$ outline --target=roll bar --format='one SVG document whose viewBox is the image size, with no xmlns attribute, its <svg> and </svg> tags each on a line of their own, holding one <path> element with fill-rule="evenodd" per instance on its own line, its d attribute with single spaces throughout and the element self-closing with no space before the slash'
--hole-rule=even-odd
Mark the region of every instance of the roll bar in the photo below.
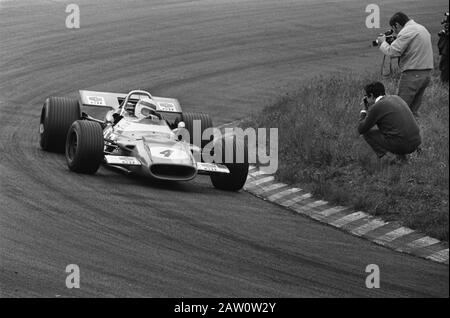
<svg viewBox="0 0 450 318">
<path fill-rule="evenodd" d="M 127 104 L 132 95 L 143 95 L 147 96 L 151 99 L 153 99 L 153 97 L 149 92 L 142 90 L 133 90 L 129 92 L 126 97 L 122 103 L 119 107 L 122 107 L 120 114 L 122 116 L 123 116 L 125 111 L 125 107 Z"/>
</svg>

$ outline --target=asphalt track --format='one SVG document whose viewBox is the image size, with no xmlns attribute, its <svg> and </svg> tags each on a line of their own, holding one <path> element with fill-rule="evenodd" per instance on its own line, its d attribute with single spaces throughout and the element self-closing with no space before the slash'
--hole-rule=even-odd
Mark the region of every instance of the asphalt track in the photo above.
<svg viewBox="0 0 450 318">
<path fill-rule="evenodd" d="M 0 1 L 0 174 L 0 297 L 102 296 L 189 297 L 448 297 L 449 266 L 397 253 L 294 214 L 243 192 L 231 193 L 215 190 L 205 176 L 188 183 L 157 184 L 133 178 L 101 168 L 95 176 L 77 175 L 68 171 L 63 156 L 44 152 L 38 147 L 38 122 L 42 103 L 48 95 L 73 95 L 78 88 L 124 92 L 137 88 L 149 89 L 155 95 L 177 97 L 187 110 L 211 112 L 216 124 L 233 121 L 260 109 L 274 98 L 317 73 L 377 67 L 382 57 L 369 43 L 377 32 L 364 27 L 366 4 L 359 1 L 244 1 L 77 1 L 81 10 L 81 29 L 65 29 L 66 5 L 74 1 L 40 1 Z M 447 1 L 381 1 L 383 24 L 397 9 L 403 9 L 436 34 L 442 13 L 448 6 Z M 66 266 L 73 263 L 79 265 L 81 272 L 81 289 L 65 288 Z M 381 271 L 381 289 L 367 289 L 365 285 L 367 264 L 378 264 Z"/>
</svg>

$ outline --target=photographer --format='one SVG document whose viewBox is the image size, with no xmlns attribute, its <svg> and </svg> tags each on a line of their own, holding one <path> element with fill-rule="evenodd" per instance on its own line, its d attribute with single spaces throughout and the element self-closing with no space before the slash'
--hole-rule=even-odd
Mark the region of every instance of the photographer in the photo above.
<svg viewBox="0 0 450 318">
<path fill-rule="evenodd" d="M 414 116 L 418 117 L 418 110 L 420 106 L 425 89 L 429 84 L 431 79 L 430 75 L 433 68 L 433 53 L 430 33 L 421 25 L 417 23 L 402 12 L 398 12 L 392 16 L 389 23 L 393 30 L 398 36 L 391 44 L 387 43 L 385 34 L 377 38 L 380 50 L 386 55 L 390 57 L 398 57 L 401 74 L 398 90 L 398 94 L 409 106 Z"/>
<path fill-rule="evenodd" d="M 420 130 L 416 121 L 411 111 L 406 103 L 399 96 L 393 95 L 385 96 L 385 89 L 383 84 L 379 82 L 374 82 L 365 87 L 366 96 L 364 98 L 365 109 L 361 110 L 358 131 L 365 139 L 380 159 L 390 152 L 397 155 L 397 160 L 401 162 L 407 162 L 407 155 L 417 150 L 421 142 Z M 376 124 L 378 129 L 374 128 Z"/>
<path fill-rule="evenodd" d="M 442 82 L 449 82 L 449 12 L 445 13 L 443 21 L 440 23 L 443 25 L 443 29 L 438 33 L 439 37 L 438 46 L 439 51 L 439 55 L 441 55 L 439 66 L 439 70 L 442 72 L 440 77 Z"/>
</svg>

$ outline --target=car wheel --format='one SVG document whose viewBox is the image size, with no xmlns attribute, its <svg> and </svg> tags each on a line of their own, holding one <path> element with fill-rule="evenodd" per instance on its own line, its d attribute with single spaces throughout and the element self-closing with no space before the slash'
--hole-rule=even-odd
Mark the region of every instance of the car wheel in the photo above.
<svg viewBox="0 0 450 318">
<path fill-rule="evenodd" d="M 210 177 L 212 183 L 214 187 L 223 190 L 234 191 L 238 191 L 245 185 L 247 178 L 249 166 L 248 159 L 248 148 L 246 143 L 242 140 L 237 140 L 235 136 L 226 138 L 233 138 L 232 142 L 225 142 L 225 138 L 222 138 L 222 146 L 221 159 L 222 163 L 229 169 L 230 173 L 228 174 L 211 174 Z M 232 162 L 226 162 L 225 157 L 226 152 L 233 150 L 233 157 Z M 238 162 L 239 157 L 236 153 L 237 149 L 243 150 L 242 159 L 243 162 Z M 237 147 L 238 144 L 242 147 Z"/>
<path fill-rule="evenodd" d="M 104 143 L 102 129 L 99 123 L 85 120 L 79 120 L 74 122 L 67 133 L 66 146 L 66 156 L 67 164 L 70 170 L 79 173 L 94 174 L 98 169 L 104 158 Z"/>
<path fill-rule="evenodd" d="M 191 145 L 193 143 L 194 129 L 194 121 L 200 121 L 201 126 L 200 128 L 200 132 L 203 136 L 203 132 L 207 129 L 213 127 L 213 123 L 211 118 L 209 114 L 203 113 L 193 113 L 187 112 L 182 114 L 182 120 L 185 124 L 185 129 L 189 132 L 191 140 L 190 141 Z M 213 136 L 208 140 L 201 140 L 201 145 L 197 145 L 195 146 L 200 146 L 202 150 L 204 148 L 206 144 L 213 140 Z"/>
<path fill-rule="evenodd" d="M 43 150 L 64 153 L 67 132 L 72 123 L 81 117 L 80 105 L 79 105 L 78 100 L 62 97 L 48 97 L 44 104 L 41 113 L 39 129 L 40 139 L 40 145 Z"/>
</svg>

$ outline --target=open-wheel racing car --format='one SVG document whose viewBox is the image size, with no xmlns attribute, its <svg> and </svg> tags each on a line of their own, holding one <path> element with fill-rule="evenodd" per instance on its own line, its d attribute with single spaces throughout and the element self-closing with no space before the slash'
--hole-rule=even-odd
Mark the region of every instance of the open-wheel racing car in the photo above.
<svg viewBox="0 0 450 318">
<path fill-rule="evenodd" d="M 124 171 L 162 180 L 185 181 L 191 180 L 199 174 L 207 174 L 216 188 L 236 191 L 242 188 L 246 181 L 249 167 L 246 144 L 243 148 L 245 153 L 243 160 L 236 160 L 236 145 L 239 141 L 235 139 L 230 143 L 220 139 L 221 160 L 204 162 L 202 152 L 207 145 L 215 144 L 212 135 L 210 140 L 201 140 L 199 146 L 180 138 L 179 131 L 184 128 L 193 137 L 195 124 L 201 124 L 201 133 L 212 126 L 212 120 L 208 114 L 183 112 L 177 99 L 152 96 L 148 91 L 134 90 L 126 94 L 80 90 L 78 99 L 62 97 L 50 97 L 46 99 L 42 109 L 39 128 L 40 145 L 43 150 L 55 152 L 65 152 L 67 164 L 70 170 L 79 173 L 94 174 L 102 163 Z M 81 111 L 81 106 L 107 107 L 103 121 Z M 233 162 L 226 162 L 225 155 L 227 151 L 233 151 Z"/>
</svg>

